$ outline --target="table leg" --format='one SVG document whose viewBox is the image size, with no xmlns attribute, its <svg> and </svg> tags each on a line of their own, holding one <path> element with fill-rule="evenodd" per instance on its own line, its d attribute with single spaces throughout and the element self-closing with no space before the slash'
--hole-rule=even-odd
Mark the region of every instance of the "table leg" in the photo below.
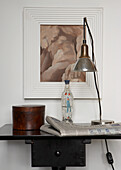
<svg viewBox="0 0 121 170">
<path fill-rule="evenodd" d="M 52 170 L 66 170 L 66 167 L 52 167 Z"/>
</svg>

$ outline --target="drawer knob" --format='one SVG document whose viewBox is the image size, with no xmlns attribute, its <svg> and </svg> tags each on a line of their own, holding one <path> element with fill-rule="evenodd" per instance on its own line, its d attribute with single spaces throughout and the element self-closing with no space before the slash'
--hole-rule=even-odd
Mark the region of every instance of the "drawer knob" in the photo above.
<svg viewBox="0 0 121 170">
<path fill-rule="evenodd" d="M 55 154 L 58 158 L 61 154 L 61 152 L 60 151 L 56 151 Z"/>
</svg>

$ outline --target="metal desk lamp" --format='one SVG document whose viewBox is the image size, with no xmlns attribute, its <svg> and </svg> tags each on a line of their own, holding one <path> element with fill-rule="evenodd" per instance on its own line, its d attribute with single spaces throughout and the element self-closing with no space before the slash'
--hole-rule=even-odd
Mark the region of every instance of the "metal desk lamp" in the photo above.
<svg viewBox="0 0 121 170">
<path fill-rule="evenodd" d="M 102 113 L 101 102 L 99 89 L 97 83 L 96 73 L 97 69 L 96 70 L 96 66 L 95 62 L 96 64 L 94 53 L 94 47 L 93 38 L 86 18 L 84 18 L 83 21 L 83 43 L 81 47 L 81 55 L 76 63 L 74 67 L 74 71 L 87 72 L 93 72 L 94 76 L 94 80 L 95 86 L 97 92 L 99 107 L 99 120 L 94 120 L 90 123 L 92 123 L 92 125 L 103 124 L 101 125 L 106 124 L 113 123 L 113 121 L 111 120 L 102 120 Z M 92 50 L 92 61 L 90 58 L 88 54 L 88 45 L 86 44 L 85 31 L 86 25 L 89 33 L 89 34 L 91 42 Z"/>
</svg>

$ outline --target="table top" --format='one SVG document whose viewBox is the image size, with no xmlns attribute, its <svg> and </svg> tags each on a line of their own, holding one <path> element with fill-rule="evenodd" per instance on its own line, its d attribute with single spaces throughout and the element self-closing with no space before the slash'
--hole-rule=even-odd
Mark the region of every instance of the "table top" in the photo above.
<svg viewBox="0 0 121 170">
<path fill-rule="evenodd" d="M 4 126 L 0 127 L 0 140 L 25 140 L 42 139 L 47 139 L 60 138 L 61 140 L 67 138 L 72 138 L 70 139 L 74 138 L 83 139 L 121 139 L 121 135 L 117 134 L 119 135 L 94 135 L 88 136 L 90 135 L 82 136 L 76 136 L 64 137 L 60 137 L 49 134 L 38 130 L 31 130 L 23 131 L 17 130 L 13 130 L 13 128 L 12 124 L 5 124 Z"/>
</svg>

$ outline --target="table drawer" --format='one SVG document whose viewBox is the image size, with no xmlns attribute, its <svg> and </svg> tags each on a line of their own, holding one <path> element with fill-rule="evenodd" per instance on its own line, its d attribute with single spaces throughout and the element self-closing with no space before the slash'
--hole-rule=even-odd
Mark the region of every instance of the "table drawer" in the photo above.
<svg viewBox="0 0 121 170">
<path fill-rule="evenodd" d="M 70 139 L 58 138 L 56 139 L 48 139 L 34 140 L 32 146 L 32 167 L 55 167 L 76 166 L 85 166 L 85 144 L 83 144 L 83 140 L 77 139 Z"/>
</svg>

